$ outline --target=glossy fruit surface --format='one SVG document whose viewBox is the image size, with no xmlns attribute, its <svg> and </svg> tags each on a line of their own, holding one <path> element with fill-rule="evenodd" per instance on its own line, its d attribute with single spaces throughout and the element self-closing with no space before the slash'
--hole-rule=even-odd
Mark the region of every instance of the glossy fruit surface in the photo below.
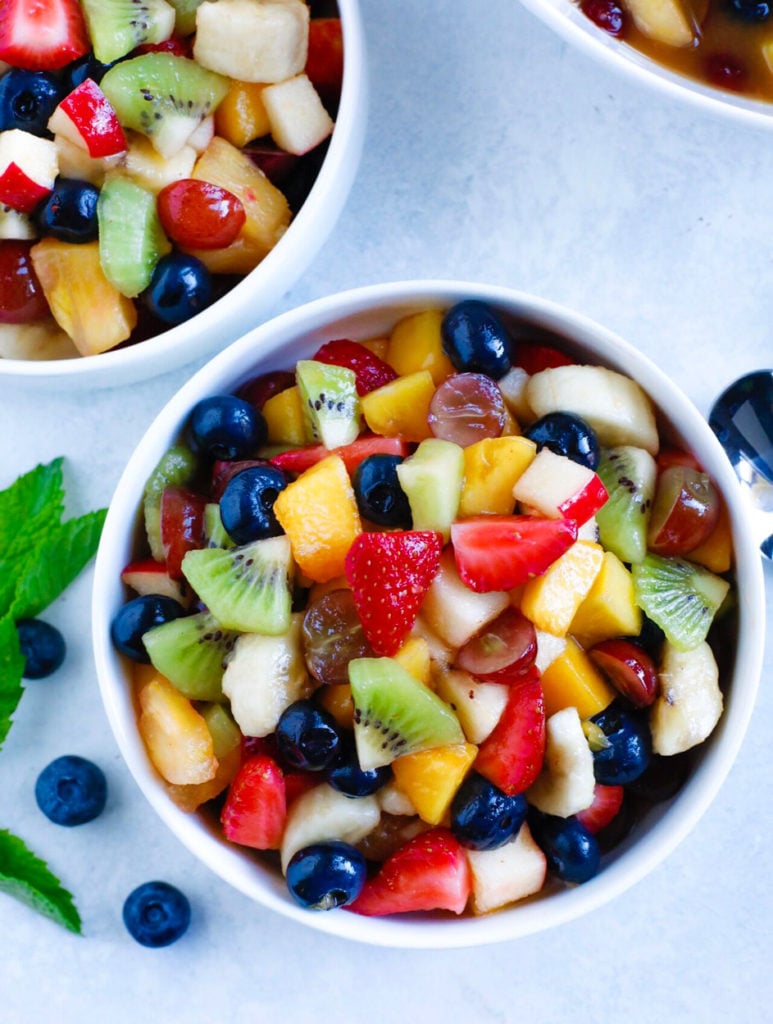
<svg viewBox="0 0 773 1024">
<path fill-rule="evenodd" d="M 494 728 L 480 744 L 474 769 L 508 795 L 523 793 L 534 783 L 542 770 L 546 741 L 546 720 L 543 691 L 539 675 L 535 670 L 510 686 L 507 702 Z"/>
<path fill-rule="evenodd" d="M 628 20 L 624 8 L 615 0 L 582 0 L 580 6 L 585 15 L 598 26 L 609 34 L 616 38 L 623 38 L 627 32 Z"/>
<path fill-rule="evenodd" d="M 463 300 L 447 311 L 442 322 L 443 349 L 458 371 L 483 373 L 496 381 L 508 371 L 513 361 L 513 344 L 511 336 L 496 311 L 486 303 L 476 300 Z"/>
<path fill-rule="evenodd" d="M 472 638 L 456 654 L 455 665 L 482 680 L 506 682 L 528 670 L 534 662 L 537 652 L 537 640 L 535 626 L 517 608 L 509 607 Z"/>
<path fill-rule="evenodd" d="M 341 457 L 349 474 L 353 475 L 360 463 L 369 456 L 375 454 L 388 454 L 404 458 L 408 453 L 408 447 L 405 441 L 398 437 L 385 437 L 377 435 L 363 435 L 350 444 L 335 449 L 335 453 Z M 286 471 L 298 474 L 330 455 L 330 450 L 318 443 L 280 453 L 269 461 Z"/>
<path fill-rule="evenodd" d="M 281 760 L 287 767 L 307 771 L 321 771 L 331 767 L 337 757 L 341 742 L 338 727 L 332 716 L 309 700 L 301 700 L 293 703 L 282 713 L 276 728 L 276 741 Z"/>
<path fill-rule="evenodd" d="M 407 497 L 400 484 L 396 468 L 403 462 L 403 457 L 386 454 L 374 454 L 364 459 L 357 468 L 352 481 L 358 508 L 362 517 L 379 525 L 407 529 L 412 525 L 411 509 Z"/>
<path fill-rule="evenodd" d="M 59 177 L 51 194 L 35 210 L 33 218 L 41 235 L 49 235 L 63 241 L 77 244 L 95 240 L 98 236 L 97 203 L 99 196 L 99 189 L 90 183 L 74 179 Z"/>
<path fill-rule="evenodd" d="M 25 660 L 24 671 L 24 679 L 39 679 L 48 677 L 60 667 L 66 655 L 66 643 L 60 631 L 52 625 L 40 619 L 19 619 L 16 624 L 21 653 Z"/>
<path fill-rule="evenodd" d="M 389 766 L 383 766 L 374 769 L 364 770 L 360 768 L 353 737 L 345 733 L 341 738 L 338 754 L 334 763 L 327 773 L 327 780 L 333 788 L 351 797 L 364 797 L 376 792 L 392 778 L 392 772 Z"/>
<path fill-rule="evenodd" d="M 324 363 L 346 367 L 355 373 L 357 393 L 363 395 L 396 379 L 397 375 L 392 367 L 369 349 L 357 342 L 346 339 L 338 339 L 326 343 L 315 352 L 313 359 Z"/>
<path fill-rule="evenodd" d="M 144 294 L 146 304 L 151 313 L 166 324 L 174 325 L 184 322 L 211 304 L 214 294 L 210 273 L 200 259 L 178 252 L 172 252 L 162 257 L 157 264 L 147 290 Z"/>
<path fill-rule="evenodd" d="M 35 797 L 40 810 L 54 823 L 65 826 L 75 826 L 91 821 L 103 812 L 107 795 L 107 784 L 103 771 L 90 760 L 76 755 L 63 755 L 50 763 L 39 775 L 35 787 Z"/>
<path fill-rule="evenodd" d="M 451 805 L 451 831 L 465 848 L 479 850 L 494 849 L 505 844 L 518 832 L 526 817 L 527 805 L 524 795 L 509 796 L 484 777 L 473 770 L 467 777 L 453 798 Z"/>
<path fill-rule="evenodd" d="M 0 79 L 0 131 L 18 129 L 43 137 L 51 137 L 46 127 L 49 119 L 59 101 L 64 94 L 56 76 L 48 72 L 41 71 L 35 72 L 13 67 L 4 73 Z"/>
<path fill-rule="evenodd" d="M 597 782 L 607 785 L 624 785 L 631 782 L 643 773 L 650 761 L 652 755 L 650 731 L 646 718 L 640 713 L 627 709 L 616 700 L 607 709 L 591 717 L 591 721 L 603 731 L 607 744 L 601 749 L 593 750 L 594 774 Z"/>
<path fill-rule="evenodd" d="M 247 458 L 266 441 L 266 428 L 262 416 L 248 403 L 231 395 L 220 395 L 201 400 L 192 410 L 188 423 L 188 437 L 194 449 L 214 459 L 231 460 Z"/>
<path fill-rule="evenodd" d="M 773 7 L 768 0 L 728 0 L 728 6 L 731 11 L 738 16 L 741 20 L 749 22 L 764 22 L 768 20 L 773 12 Z"/>
<path fill-rule="evenodd" d="M 30 257 L 31 242 L 19 240 L 0 240 L 0 323 L 10 324 L 30 322 L 42 318 L 48 311 L 48 305 Z"/>
<path fill-rule="evenodd" d="M 481 373 L 464 372 L 452 375 L 438 386 L 430 402 L 428 421 L 432 435 L 465 447 L 483 439 L 500 437 L 506 422 L 506 409 L 501 390 L 491 378 Z"/>
<path fill-rule="evenodd" d="M 657 667 L 652 659 L 642 647 L 630 641 L 622 639 L 610 639 L 599 643 L 588 651 L 590 658 L 604 673 L 618 692 L 637 707 L 646 707 L 653 702 L 658 693 L 659 684 Z"/>
<path fill-rule="evenodd" d="M 595 837 L 575 818 L 563 818 L 542 813 L 530 808 L 528 821 L 534 838 L 545 854 L 550 871 L 565 882 L 574 883 L 584 883 L 597 874 L 600 864 L 600 850 Z"/>
<path fill-rule="evenodd" d="M 5 0 L 0 28 L 0 60 L 19 68 L 55 71 L 90 51 L 90 43 L 80 3 L 76 0 L 49 0 L 45 3 L 32 3 L 27 0 Z"/>
<path fill-rule="evenodd" d="M 244 207 L 239 198 L 226 189 L 207 181 L 195 179 L 184 179 L 170 183 L 159 191 L 157 198 L 157 209 L 162 226 L 168 237 L 182 246 L 199 249 L 214 249 L 227 247 L 235 240 L 246 220 Z"/>
<path fill-rule="evenodd" d="M 235 474 L 226 485 L 220 499 L 220 513 L 223 525 L 230 537 L 238 544 L 245 544 L 258 539 L 279 535 L 282 531 L 272 509 L 277 496 L 287 485 L 287 478 L 282 471 L 268 464 L 247 467 Z"/>
<path fill-rule="evenodd" d="M 286 878 L 289 891 L 298 903 L 305 908 L 315 910 L 330 910 L 350 903 L 359 895 L 366 880 L 367 868 L 365 857 L 354 847 L 339 840 L 310 845 L 296 852 L 288 864 Z"/>
<path fill-rule="evenodd" d="M 176 941 L 187 931 L 191 918 L 190 904 L 186 896 L 176 887 L 164 881 L 152 881 L 143 884 L 132 891 L 124 902 L 122 914 L 124 923 L 130 935 L 141 945 L 152 948 L 157 948 L 167 946 Z"/>
<path fill-rule="evenodd" d="M 594 429 L 580 417 L 570 413 L 558 412 L 544 415 L 537 420 L 524 431 L 524 435 L 534 441 L 539 449 L 546 447 L 557 454 L 565 456 L 595 471 L 600 461 L 600 447 Z"/>
<path fill-rule="evenodd" d="M 267 400 L 275 395 L 295 385 L 295 375 L 293 371 L 278 370 L 261 374 L 241 386 L 237 392 L 237 396 L 247 401 L 260 411 Z"/>
<path fill-rule="evenodd" d="M 304 656 L 308 668 L 315 679 L 327 684 L 348 684 L 348 663 L 356 658 L 373 656 L 373 651 L 366 637 L 356 608 L 354 596 L 349 588 L 332 590 L 310 601 L 304 615 L 302 630 Z"/>
<path fill-rule="evenodd" d="M 183 487 L 169 486 L 164 489 L 161 500 L 160 515 L 161 540 L 164 552 L 167 572 L 171 579 L 183 579 L 182 560 L 188 551 L 200 548 L 204 545 L 204 518 L 206 499 L 198 493 Z"/>
<path fill-rule="evenodd" d="M 249 756 L 244 760 L 230 786 L 220 816 L 224 836 L 231 842 L 257 849 L 276 849 L 280 846 L 285 824 L 287 809 L 287 796 L 285 775 L 273 756 L 265 752 L 265 746 L 261 741 L 255 753 L 245 744 Z"/>
<path fill-rule="evenodd" d="M 121 607 L 114 617 L 111 624 L 111 636 L 113 644 L 123 654 L 135 661 L 148 664 L 149 658 L 142 639 L 144 633 L 156 626 L 184 615 L 186 610 L 173 598 L 155 594 L 134 597 Z"/>
<path fill-rule="evenodd" d="M 718 492 L 708 475 L 688 466 L 674 465 L 663 470 L 658 476 L 648 532 L 648 548 L 657 554 L 669 556 L 685 555 L 705 541 L 716 527 L 720 511 L 720 500 Z"/>
</svg>

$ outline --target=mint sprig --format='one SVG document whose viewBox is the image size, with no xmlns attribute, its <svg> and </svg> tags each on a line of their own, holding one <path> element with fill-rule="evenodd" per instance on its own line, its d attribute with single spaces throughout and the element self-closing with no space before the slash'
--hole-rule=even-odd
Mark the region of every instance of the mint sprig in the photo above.
<svg viewBox="0 0 773 1024">
<path fill-rule="evenodd" d="M 8 488 L 0 492 L 0 749 L 4 743 L 23 692 L 24 657 L 21 652 L 16 627 L 16 620 L 40 615 L 72 582 L 95 554 L 106 513 L 105 509 L 62 521 L 64 507 L 63 458 L 57 458 L 22 475 Z M 0 889 L 72 931 L 80 934 L 81 922 L 71 894 L 64 889 L 45 863 L 30 851 L 21 839 L 0 829 Z"/>
</svg>

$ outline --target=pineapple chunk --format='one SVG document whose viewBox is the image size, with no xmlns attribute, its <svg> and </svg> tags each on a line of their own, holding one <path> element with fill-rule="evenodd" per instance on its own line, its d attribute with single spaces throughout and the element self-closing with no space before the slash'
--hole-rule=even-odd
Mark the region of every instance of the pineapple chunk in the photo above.
<svg viewBox="0 0 773 1024">
<path fill-rule="evenodd" d="M 69 336 L 59 328 L 53 318 L 48 317 L 44 320 L 21 324 L 0 324 L 0 359 L 48 360 L 53 359 L 66 359 L 78 357 L 79 353 Z"/>
<path fill-rule="evenodd" d="M 394 368 L 398 375 L 403 376 L 423 370 L 429 371 L 436 385 L 456 371 L 453 365 L 443 350 L 442 343 L 441 326 L 444 314 L 442 310 L 425 310 L 401 319 L 394 327 L 389 338 L 385 359 Z"/>
<path fill-rule="evenodd" d="M 718 682 L 718 667 L 711 648 L 705 641 L 688 651 L 680 651 L 666 640 L 663 649 L 660 671 L 660 693 L 650 711 L 650 725 L 654 752 L 663 755 L 673 755 L 692 748 L 708 737 L 718 722 L 723 710 L 723 698 Z"/>
<path fill-rule="evenodd" d="M 238 637 L 222 679 L 223 692 L 230 700 L 232 713 L 242 732 L 249 736 L 263 737 L 274 731 L 282 713 L 292 702 L 309 696 L 313 688 L 302 653 L 301 639 L 302 613 L 296 613 L 291 616 L 290 628 L 287 633 L 277 636 L 258 634 L 244 634 Z"/>
<path fill-rule="evenodd" d="M 668 46 L 677 47 L 687 47 L 692 45 L 697 38 L 698 26 L 689 2 L 685 3 L 681 0 L 626 0 L 625 5 L 638 29 L 646 36 Z"/>
<path fill-rule="evenodd" d="M 470 743 L 459 743 L 420 751 L 397 758 L 391 763 L 397 785 L 408 797 L 422 820 L 431 825 L 439 824 L 444 818 L 453 798 L 463 781 L 477 754 L 477 747 Z"/>
<path fill-rule="evenodd" d="M 212 779 L 201 783 L 184 785 L 170 784 L 166 788 L 174 803 L 184 811 L 191 812 L 203 804 L 216 797 L 225 790 L 234 778 L 240 766 L 242 758 L 241 743 L 241 733 L 227 710 L 221 704 L 212 704 L 200 711 L 212 737 L 214 753 L 218 763 L 217 771 Z"/>
<path fill-rule="evenodd" d="M 163 675 L 150 671 L 139 677 L 145 680 L 139 688 L 138 699 L 141 711 L 138 722 L 138 727 L 152 763 L 166 781 L 178 785 L 201 784 L 215 777 L 219 765 L 214 753 L 213 739 L 205 720 L 189 700 L 180 693 Z"/>
<path fill-rule="evenodd" d="M 527 582 L 521 597 L 520 609 L 537 627 L 558 636 L 565 636 L 577 611 L 589 592 L 602 566 L 604 551 L 600 545 L 592 541 L 577 541 L 549 567 L 544 574 Z"/>
<path fill-rule="evenodd" d="M 535 457 L 537 445 L 529 439 L 521 436 L 503 436 L 494 438 L 486 438 L 464 448 L 464 481 L 460 505 L 460 515 L 464 517 L 479 514 L 512 514 L 514 506 L 513 489 L 516 482 Z"/>
<path fill-rule="evenodd" d="M 544 813 L 563 817 L 567 817 L 589 807 L 593 801 L 595 784 L 593 756 L 585 736 L 577 709 L 573 707 L 567 707 L 549 717 L 546 723 L 546 742 L 544 766 L 540 775 L 527 792 L 527 801 Z"/>
<path fill-rule="evenodd" d="M 300 73 L 305 68 L 308 45 L 309 8 L 302 0 L 207 0 L 198 7 L 196 15 L 196 33 L 193 52 L 194 59 L 204 67 L 240 81 L 266 83 L 280 82 Z"/>
<path fill-rule="evenodd" d="M 379 802 L 375 796 L 351 798 L 336 790 L 327 783 L 322 783 L 298 797 L 289 808 L 281 847 L 281 871 L 286 872 L 288 863 L 297 851 L 313 843 L 334 840 L 340 840 L 354 845 L 374 829 L 380 820 L 381 812 Z"/>
<path fill-rule="evenodd" d="M 468 850 L 467 855 L 472 877 L 472 909 L 475 914 L 485 914 L 539 892 L 544 884 L 547 871 L 546 857 L 531 835 L 528 825 L 524 823 L 516 836 L 503 846 L 489 850 Z"/>
<path fill-rule="evenodd" d="M 333 132 L 334 123 L 307 75 L 301 74 L 290 79 L 265 87 L 262 98 L 269 121 L 271 137 L 282 150 L 295 155 L 303 155 L 318 145 Z"/>
<path fill-rule="evenodd" d="M 148 137 L 136 132 L 129 132 L 128 137 L 128 144 L 123 163 L 123 169 L 135 182 L 147 190 L 155 194 L 170 183 L 191 177 L 197 157 L 196 151 L 189 145 L 185 145 L 169 158 L 164 158 L 156 149 Z"/>
</svg>

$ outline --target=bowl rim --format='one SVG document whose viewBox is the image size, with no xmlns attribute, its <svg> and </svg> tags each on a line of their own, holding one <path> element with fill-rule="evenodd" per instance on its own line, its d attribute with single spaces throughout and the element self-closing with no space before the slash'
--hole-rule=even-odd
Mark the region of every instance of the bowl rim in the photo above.
<svg viewBox="0 0 773 1024">
<path fill-rule="evenodd" d="M 220 877 L 258 903 L 304 925 L 335 936 L 374 945 L 407 948 L 461 948 L 514 939 L 567 922 L 602 905 L 640 881 L 679 845 L 701 818 L 720 789 L 740 749 L 755 703 L 763 659 L 765 595 L 761 558 L 748 528 L 746 501 L 730 464 L 708 425 L 691 401 L 648 357 L 596 322 L 554 302 L 506 287 L 448 280 L 394 282 L 360 287 L 318 299 L 284 313 L 249 332 L 213 358 L 183 385 L 156 416 L 126 465 L 110 503 L 95 564 L 92 603 L 92 638 L 99 687 L 104 709 L 122 755 L 141 791 L 178 840 Z M 734 690 L 744 698 L 728 702 L 713 738 L 702 757 L 701 766 L 675 798 L 656 812 L 648 829 L 616 852 L 600 874 L 585 884 L 487 915 L 447 921 L 404 915 L 392 918 L 365 918 L 351 913 L 314 914 L 293 904 L 280 879 L 257 867 L 240 848 L 227 845 L 204 825 L 200 816 L 181 812 L 165 794 L 140 741 L 124 664 L 110 644 L 109 625 L 113 613 L 124 598 L 119 572 L 128 559 L 143 483 L 199 398 L 235 387 L 257 370 L 274 368 L 286 345 L 303 349 L 319 342 L 327 324 L 389 308 L 391 323 L 401 315 L 397 310 L 441 307 L 471 296 L 504 308 L 508 316 L 523 314 L 572 341 L 593 348 L 593 360 L 633 375 L 650 395 L 659 394 L 658 407 L 678 408 L 679 435 L 699 453 L 727 501 L 732 523 L 742 622 L 732 677 Z"/>
<path fill-rule="evenodd" d="M 588 56 L 596 58 L 609 67 L 622 72 L 637 81 L 677 100 L 685 101 L 707 113 L 758 128 L 773 129 L 773 102 L 752 99 L 732 92 L 709 86 L 673 71 L 637 50 L 623 40 L 616 39 L 593 23 L 572 0 L 520 0 L 523 6 L 568 42 L 575 45 Z"/>
<path fill-rule="evenodd" d="M 189 320 L 135 344 L 92 355 L 50 360 L 0 359 L 0 387 L 5 379 L 26 386 L 57 382 L 88 387 L 116 386 L 156 376 L 189 364 L 223 346 L 218 338 L 226 330 L 232 342 L 244 332 L 246 315 L 253 324 L 257 315 L 269 315 L 276 301 L 298 281 L 327 238 L 343 208 L 357 172 L 364 141 L 368 101 L 367 57 L 365 35 L 358 0 L 337 0 L 344 41 L 344 70 L 341 97 L 329 148 L 307 198 L 278 243 L 256 267 L 216 301 Z M 257 301 L 252 276 L 260 273 L 259 295 L 266 297 Z M 233 311 L 238 306 L 246 311 L 238 322 Z M 188 336 L 195 324 L 195 338 Z"/>
</svg>

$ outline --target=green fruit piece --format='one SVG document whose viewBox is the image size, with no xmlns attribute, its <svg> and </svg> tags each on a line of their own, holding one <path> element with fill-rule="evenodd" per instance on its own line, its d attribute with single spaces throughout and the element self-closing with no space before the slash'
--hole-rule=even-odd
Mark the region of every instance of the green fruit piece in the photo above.
<svg viewBox="0 0 773 1024">
<path fill-rule="evenodd" d="M 157 562 L 165 562 L 166 557 L 161 538 L 161 501 L 164 489 L 168 486 L 186 486 L 193 481 L 198 466 L 196 458 L 190 449 L 185 444 L 175 444 L 164 454 L 146 483 L 143 500 L 143 506 L 145 529 L 151 554 Z"/>
<path fill-rule="evenodd" d="M 440 532 L 447 543 L 450 537 L 450 529 L 458 513 L 464 474 L 464 450 L 453 442 L 437 438 L 422 440 L 414 453 L 397 466 L 398 480 L 409 501 L 414 529 Z"/>
<path fill-rule="evenodd" d="M 147 136 L 157 151 L 166 159 L 176 155 L 203 120 L 213 112 L 228 91 L 228 79 L 201 67 L 193 60 L 164 52 L 150 52 L 114 65 L 101 80 L 101 88 L 114 108 L 123 127 L 135 130 Z"/>
<path fill-rule="evenodd" d="M 213 741 L 213 753 L 220 760 L 241 744 L 242 734 L 233 717 L 224 705 L 219 703 L 214 703 L 200 709 Z"/>
<path fill-rule="evenodd" d="M 432 691 L 409 674 L 401 665 L 391 658 L 361 658 L 352 660 L 349 665 L 349 676 L 354 706 L 354 729 L 358 759 L 362 770 L 366 771 L 389 764 L 399 756 L 434 747 L 464 742 L 464 735 L 458 720 L 451 708 Z"/>
<path fill-rule="evenodd" d="M 649 618 L 661 628 L 670 642 L 681 651 L 693 649 L 705 640 L 717 611 L 723 603 L 730 588 L 727 581 L 699 565 L 680 558 L 649 554 L 640 562 L 632 565 L 635 600 Z"/>
<path fill-rule="evenodd" d="M 169 39 L 175 28 L 175 8 L 163 0 L 80 0 L 95 56 L 101 63 L 110 64 L 132 51 L 136 46 L 146 43 L 159 43 Z"/>
<path fill-rule="evenodd" d="M 158 216 L 155 196 L 128 178 L 115 174 L 106 180 L 101 190 L 97 205 L 100 262 L 106 278 L 125 296 L 133 298 L 147 288 L 158 260 L 171 250 L 171 244 L 165 235 Z"/>
<path fill-rule="evenodd" d="M 356 378 L 353 371 L 343 367 L 326 364 L 313 360 L 300 360 L 296 367 L 296 377 L 300 392 L 308 432 L 313 440 L 319 441 L 326 447 L 331 449 L 352 443 L 360 433 L 361 427 L 360 403 L 356 387 Z"/>
<path fill-rule="evenodd" d="M 597 472 L 609 494 L 609 500 L 595 513 L 601 544 L 627 564 L 639 562 L 647 555 L 647 534 L 656 482 L 657 470 L 655 461 L 651 454 L 642 448 L 624 445 L 602 449 L 601 457 Z"/>
<path fill-rule="evenodd" d="M 176 33 L 182 36 L 187 36 L 193 33 L 196 27 L 196 11 L 204 0 L 169 0 L 170 5 L 175 9 L 175 29 Z"/>
<path fill-rule="evenodd" d="M 164 676 L 185 696 L 192 700 L 219 701 L 224 700 L 221 686 L 225 659 L 232 649 L 237 637 L 235 632 L 224 630 L 209 612 L 201 612 L 169 621 L 152 629 L 143 635 L 143 642 L 154 667 Z"/>
<path fill-rule="evenodd" d="M 224 628 L 243 632 L 280 635 L 289 629 L 292 598 L 290 580 L 292 563 L 289 538 L 281 535 L 226 549 L 204 548 L 187 552 L 182 563 L 183 574 L 211 613 Z"/>
<path fill-rule="evenodd" d="M 223 526 L 219 504 L 215 502 L 208 502 L 205 506 L 204 511 L 203 526 L 205 547 L 212 548 L 234 548 L 235 543 Z"/>
</svg>

